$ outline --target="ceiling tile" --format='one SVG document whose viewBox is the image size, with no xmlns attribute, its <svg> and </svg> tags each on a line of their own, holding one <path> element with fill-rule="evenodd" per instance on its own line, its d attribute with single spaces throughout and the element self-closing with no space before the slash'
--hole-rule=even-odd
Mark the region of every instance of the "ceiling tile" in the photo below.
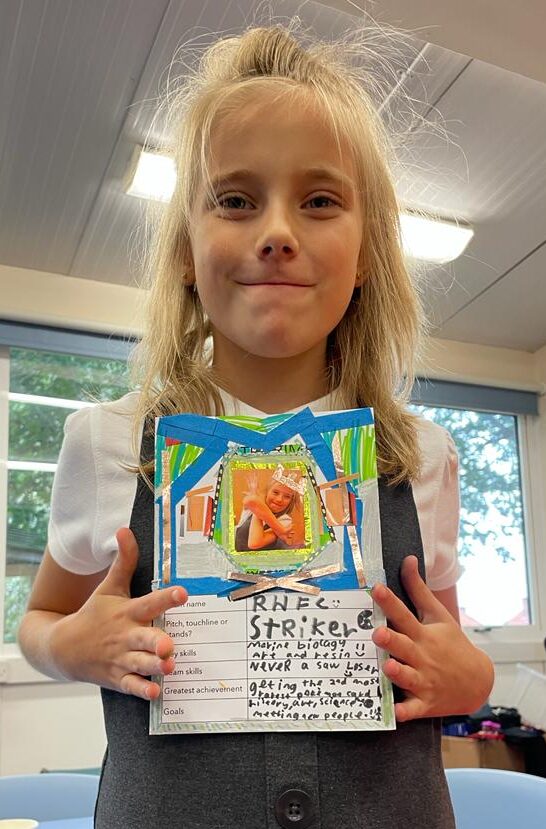
<svg viewBox="0 0 546 829">
<path fill-rule="evenodd" d="M 6 3 L 10 12 L 6 17 L 2 6 L 3 37 L 10 46 L 0 51 L 0 106 L 4 128 L 0 134 L 0 155 L 5 161 L 0 167 L 0 258 L 3 263 L 61 273 L 68 273 L 122 125 L 168 0 L 151 3 L 146 0 L 73 0 L 51 0 L 47 3 Z"/>
<path fill-rule="evenodd" d="M 159 120 L 154 121 L 158 92 L 165 80 L 174 55 L 177 51 L 177 61 L 171 66 L 173 75 L 181 71 L 182 62 L 194 63 L 203 47 L 214 39 L 215 33 L 236 34 L 252 23 L 268 22 L 267 8 L 250 0 L 225 3 L 219 15 L 217 0 L 187 0 L 183 3 L 172 3 L 165 14 L 118 141 L 71 270 L 72 275 L 106 281 L 130 283 L 139 279 L 139 252 L 145 237 L 143 226 L 144 204 L 125 194 L 123 184 L 134 146 L 140 143 L 148 136 L 161 142 L 163 138 L 162 125 Z M 324 39 L 337 37 L 354 27 L 354 18 L 313 2 L 303 3 L 293 0 L 275 3 L 275 20 L 287 22 L 297 12 L 305 26 L 311 27 Z M 411 62 L 418 48 L 415 44 L 400 51 L 398 66 L 402 72 Z M 378 78 L 382 69 L 372 49 L 371 69 Z"/>
<path fill-rule="evenodd" d="M 441 338 L 523 350 L 533 352 L 546 345 L 546 240 L 536 251 L 494 285 L 486 290 L 462 311 L 456 314 L 440 329 Z"/>
</svg>

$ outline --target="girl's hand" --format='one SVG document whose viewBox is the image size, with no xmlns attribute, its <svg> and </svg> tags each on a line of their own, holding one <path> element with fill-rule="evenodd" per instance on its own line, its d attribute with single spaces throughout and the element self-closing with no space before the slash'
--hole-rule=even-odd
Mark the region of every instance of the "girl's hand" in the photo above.
<svg viewBox="0 0 546 829">
<path fill-rule="evenodd" d="M 406 700 L 395 704 L 396 719 L 400 722 L 418 718 L 446 716 L 473 712 L 484 704 L 492 688 L 494 677 L 493 665 L 485 653 L 472 644 L 450 613 L 433 594 L 419 575 L 416 557 L 409 556 L 404 560 L 401 570 L 402 582 L 419 615 L 418 620 L 390 589 L 381 584 L 376 584 L 372 591 L 372 597 L 382 609 L 395 630 L 382 626 L 374 631 L 372 637 L 375 644 L 389 652 L 391 657 L 384 664 L 383 671 L 392 682 L 406 691 Z"/>
<path fill-rule="evenodd" d="M 296 534 L 293 528 L 293 523 L 292 519 L 289 515 L 285 514 L 278 518 L 279 523 L 284 531 L 276 536 L 289 546 L 294 546 L 294 542 Z"/>
<path fill-rule="evenodd" d="M 295 534 L 295 530 L 292 529 L 288 529 L 283 532 L 279 533 L 277 537 L 290 546 L 294 546 Z"/>
<path fill-rule="evenodd" d="M 134 535 L 129 529 L 120 529 L 117 534 L 118 554 L 105 578 L 78 611 L 65 617 L 56 626 L 52 647 L 57 664 L 73 679 L 95 683 L 107 688 L 147 699 L 157 699 L 161 686 L 144 678 L 151 675 L 168 674 L 174 670 L 173 643 L 170 637 L 160 629 L 151 627 L 151 622 L 167 610 L 185 603 L 188 596 L 184 588 L 178 587 L 157 590 L 138 598 L 130 598 L 130 583 L 137 564 L 139 551 Z"/>
<path fill-rule="evenodd" d="M 242 494 L 252 496 L 258 494 L 258 476 L 256 472 L 249 472 L 246 477 L 247 485 L 248 489 Z"/>
</svg>

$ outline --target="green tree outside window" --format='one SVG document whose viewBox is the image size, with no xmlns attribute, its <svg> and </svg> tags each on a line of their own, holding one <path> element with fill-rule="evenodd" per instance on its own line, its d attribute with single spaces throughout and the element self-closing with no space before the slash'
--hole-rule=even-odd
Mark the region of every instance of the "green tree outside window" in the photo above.
<svg viewBox="0 0 546 829">
<path fill-rule="evenodd" d="M 69 413 L 77 408 L 77 402 L 97 402 L 117 399 L 129 391 L 126 362 L 20 349 L 10 349 L 10 394 L 59 399 L 63 401 L 77 401 L 72 409 L 65 406 L 45 405 L 32 400 L 10 400 L 9 411 L 7 546 L 5 589 L 4 638 L 5 643 L 15 642 L 18 624 L 26 606 L 34 577 L 46 544 L 53 470 L 9 468 L 11 462 L 24 462 L 31 465 L 56 463 L 62 441 L 64 422 Z"/>
</svg>

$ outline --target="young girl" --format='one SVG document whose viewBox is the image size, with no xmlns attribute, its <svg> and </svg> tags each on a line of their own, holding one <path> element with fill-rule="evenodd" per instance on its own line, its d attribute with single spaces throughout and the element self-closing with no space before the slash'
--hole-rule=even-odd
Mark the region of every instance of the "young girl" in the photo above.
<svg viewBox="0 0 546 829">
<path fill-rule="evenodd" d="M 149 325 L 140 353 L 145 369 L 140 389 L 117 403 L 82 410 L 69 416 L 54 487 L 49 541 L 20 633 L 21 647 L 31 663 L 52 676 L 101 685 L 108 740 L 96 813 L 97 829 L 149 829 L 154 826 L 221 829 L 396 827 L 446 829 L 454 823 L 441 762 L 439 716 L 475 710 L 486 700 L 492 685 L 492 663 L 464 635 L 457 622 L 457 486 L 454 447 L 444 430 L 410 415 L 405 407 L 420 326 L 419 305 L 400 250 L 397 202 L 389 169 L 388 145 L 379 116 L 353 71 L 342 63 L 338 44 L 302 46 L 289 30 L 277 27 L 253 29 L 209 47 L 198 71 L 169 106 L 179 122 L 174 142 L 179 181 L 155 244 Z M 377 427 L 383 553 L 388 586 L 377 584 L 372 595 L 391 623 L 374 631 L 374 641 L 391 653 L 383 668 L 397 688 L 397 729 L 391 732 L 255 733 L 148 736 L 149 700 L 160 692 L 149 676 L 174 670 L 171 638 L 149 624 L 154 618 L 187 599 L 184 589 L 170 588 L 150 594 L 153 554 L 153 495 L 144 479 L 153 455 L 152 416 L 180 411 L 255 414 L 294 411 L 307 404 L 315 411 L 373 405 Z M 206 357 L 205 339 L 212 336 L 212 359 Z M 132 430 L 138 435 L 138 454 L 133 450 Z M 126 469 L 141 464 L 139 477 Z"/>
<path fill-rule="evenodd" d="M 300 499 L 298 481 L 285 485 L 280 479 L 283 475 L 283 469 L 280 465 L 277 476 L 273 475 L 266 490 L 265 497 L 261 497 L 258 491 L 258 482 L 255 474 L 248 474 L 248 489 L 243 499 L 243 511 L 235 535 L 235 549 L 239 551 L 273 549 L 287 549 L 294 548 L 300 542 L 293 525 L 292 513 L 300 506 Z"/>
</svg>

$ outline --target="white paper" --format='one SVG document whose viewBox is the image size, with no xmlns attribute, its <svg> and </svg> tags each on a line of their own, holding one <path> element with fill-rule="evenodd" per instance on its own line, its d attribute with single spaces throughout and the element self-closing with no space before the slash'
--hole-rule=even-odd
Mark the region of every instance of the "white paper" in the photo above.
<svg viewBox="0 0 546 829">
<path fill-rule="evenodd" d="M 270 730 L 271 725 L 325 729 L 351 728 L 364 729 L 388 728 L 380 702 L 386 686 L 381 682 L 380 655 L 371 638 L 373 627 L 373 604 L 367 589 L 323 593 L 316 597 L 292 592 L 272 591 L 234 602 L 214 596 L 191 597 L 187 604 L 164 615 L 163 628 L 175 642 L 176 671 L 162 679 L 162 696 L 154 705 L 158 716 L 152 733 L 168 731 Z"/>
</svg>

